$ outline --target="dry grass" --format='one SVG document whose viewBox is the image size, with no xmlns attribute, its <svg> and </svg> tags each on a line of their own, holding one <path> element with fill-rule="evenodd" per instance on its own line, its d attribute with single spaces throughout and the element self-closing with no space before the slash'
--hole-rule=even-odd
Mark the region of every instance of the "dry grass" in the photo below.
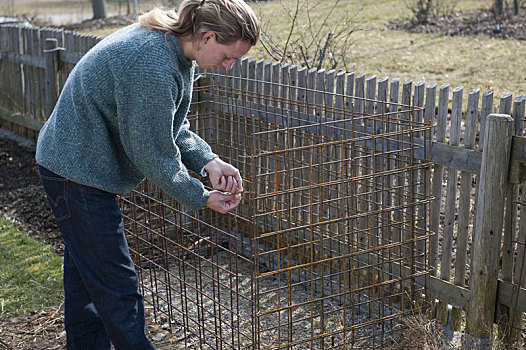
<svg viewBox="0 0 526 350">
<path fill-rule="evenodd" d="M 462 342 L 462 334 L 457 334 L 453 340 L 444 333 L 442 326 L 437 324 L 434 320 L 430 320 L 424 315 L 407 316 L 403 321 L 406 328 L 399 339 L 395 341 L 393 345 L 385 350 L 442 350 L 447 349 L 468 350 L 472 350 L 474 347 Z M 508 344 L 504 338 L 498 336 L 497 326 L 493 325 L 494 329 L 493 334 L 495 335 L 492 344 L 492 350 L 516 350 L 523 349 L 522 345 L 518 344 Z"/>
<path fill-rule="evenodd" d="M 351 35 L 353 44 L 348 52 L 348 63 L 347 70 L 361 74 L 383 76 L 405 80 L 436 82 L 439 86 L 448 82 L 452 87 L 463 86 L 466 92 L 477 87 L 483 91 L 493 89 L 497 97 L 508 91 L 512 92 L 515 96 L 526 95 L 526 61 L 523 56 L 526 49 L 526 41 L 493 39 L 484 36 L 470 37 L 452 37 L 435 34 L 414 34 L 386 29 L 386 25 L 391 21 L 412 16 L 405 4 L 404 0 L 347 0 L 339 2 L 337 11 L 329 19 L 335 24 L 345 16 L 352 16 L 356 31 Z M 42 13 L 55 13 L 67 11 L 92 11 L 88 0 L 49 1 L 39 0 L 9 0 L 0 3 L 0 12 L 4 14 L 8 6 L 15 7 L 15 12 L 22 13 L 26 11 Z M 276 41 L 285 43 L 289 19 L 286 14 L 286 10 L 295 0 L 262 1 L 252 5 L 264 23 L 268 23 Z M 491 8 L 492 1 L 465 0 L 457 2 L 456 11 L 465 11 Z M 315 11 L 321 16 L 328 11 L 335 0 L 307 0 L 312 3 L 320 2 Z M 271 59 L 259 43 L 250 53 L 251 57 Z M 141 11 L 149 9 L 161 0 L 143 0 L 141 4 Z M 117 29 L 117 28 L 86 32 L 106 36 Z M 307 23 L 306 19 L 300 17 L 298 23 L 302 25 Z"/>
<path fill-rule="evenodd" d="M 412 349 L 417 350 L 440 350 L 449 349 L 452 347 L 450 342 L 440 327 L 433 321 L 431 321 L 422 315 L 417 315 L 405 318 L 404 323 L 407 328 L 393 346 L 392 346 L 385 350 L 407 350 Z"/>
<path fill-rule="evenodd" d="M 348 52 L 350 65 L 346 69 L 360 74 L 395 77 L 405 80 L 436 82 L 439 86 L 448 82 L 452 87 L 463 86 L 467 92 L 475 87 L 482 90 L 493 89 L 497 97 L 510 90 L 515 96 L 526 95 L 526 61 L 524 57 L 526 41 L 493 39 L 481 36 L 475 37 L 452 37 L 433 34 L 414 34 L 386 29 L 386 25 L 391 21 L 412 16 L 402 1 L 389 0 L 369 1 L 348 0 L 341 3 L 341 7 L 331 19 L 338 22 L 344 16 L 353 16 L 357 31 L 352 34 L 354 44 Z M 282 4 L 286 1 L 274 1 L 262 4 L 258 10 L 264 23 L 270 21 L 272 30 L 278 40 L 284 40 L 281 33 L 286 33 L 287 22 L 285 14 Z M 457 10 L 462 11 L 491 8 L 491 1 L 479 1 L 465 0 L 458 3 Z M 269 58 L 263 48 L 260 44 L 251 52 L 251 56 Z M 321 12 L 329 10 L 332 0 L 321 3 L 316 9 Z"/>
</svg>

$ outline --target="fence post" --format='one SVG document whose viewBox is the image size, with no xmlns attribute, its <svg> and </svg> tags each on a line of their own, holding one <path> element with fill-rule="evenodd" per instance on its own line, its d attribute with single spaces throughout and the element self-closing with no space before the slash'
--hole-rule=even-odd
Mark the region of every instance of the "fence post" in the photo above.
<svg viewBox="0 0 526 350">
<path fill-rule="evenodd" d="M 502 232 L 505 195 L 508 173 L 511 144 L 513 129 L 513 120 L 509 115 L 499 114 L 493 114 L 488 117 L 485 132 L 485 142 L 483 150 L 478 197 L 478 206 L 475 219 L 477 226 L 474 234 L 472 247 L 473 261 L 469 303 L 466 323 L 467 331 L 463 341 L 470 349 L 491 349 L 493 321 L 495 317 L 498 270 Z"/>
<path fill-rule="evenodd" d="M 58 40 L 55 38 L 47 38 L 44 45 L 45 63 L 45 85 L 46 91 L 45 95 L 46 101 L 46 118 L 49 118 L 52 112 L 57 101 L 58 95 L 57 93 L 58 89 L 58 63 L 59 59 L 58 48 Z"/>
</svg>

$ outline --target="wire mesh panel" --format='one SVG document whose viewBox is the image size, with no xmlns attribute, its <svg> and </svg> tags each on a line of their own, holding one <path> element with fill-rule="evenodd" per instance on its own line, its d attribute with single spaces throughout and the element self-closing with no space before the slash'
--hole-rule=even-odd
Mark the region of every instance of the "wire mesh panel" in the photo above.
<svg viewBox="0 0 526 350">
<path fill-rule="evenodd" d="M 177 342 L 188 348 L 218 349 L 223 347 L 239 349 L 253 344 L 254 327 L 253 302 L 253 261 L 237 253 L 243 251 L 245 243 L 239 240 L 231 232 L 236 232 L 235 221 L 232 216 L 221 222 L 209 212 L 190 212 L 174 200 L 164 195 L 160 189 L 145 180 L 139 188 L 132 191 L 128 197 L 120 199 L 130 251 L 136 265 L 141 284 L 141 291 L 145 298 L 146 310 L 156 321 L 172 331 Z"/>
<path fill-rule="evenodd" d="M 520 221 L 513 226 L 511 245 L 511 251 L 513 258 L 511 265 L 511 279 L 500 282 L 511 288 L 505 299 L 506 305 L 498 304 L 495 320 L 499 327 L 499 341 L 510 349 L 523 349 L 526 337 L 526 316 L 524 307 L 520 301 L 520 295 L 526 286 L 526 220 L 524 219 L 526 214 L 526 202 L 524 202 L 524 183 L 522 183 L 522 194 L 521 199 L 512 201 L 512 207 L 515 211 L 518 205 L 519 217 Z"/>
<path fill-rule="evenodd" d="M 429 200 L 428 179 L 431 126 L 419 121 L 421 108 L 354 96 L 345 92 L 340 75 L 334 86 L 333 76 L 301 71 L 282 71 L 283 67 L 244 60 L 228 74 L 224 71 L 207 72 L 194 93 L 195 98 L 189 118 L 193 129 L 211 145 L 214 151 L 242 171 L 245 191 L 241 205 L 230 215 L 217 215 L 208 210 L 190 212 L 147 182 L 123 201 L 123 212 L 147 304 L 152 313 L 164 316 L 187 348 L 322 349 L 385 348 L 399 335 L 404 317 L 425 307 L 427 265 L 426 248 L 429 234 L 426 216 Z"/>
</svg>

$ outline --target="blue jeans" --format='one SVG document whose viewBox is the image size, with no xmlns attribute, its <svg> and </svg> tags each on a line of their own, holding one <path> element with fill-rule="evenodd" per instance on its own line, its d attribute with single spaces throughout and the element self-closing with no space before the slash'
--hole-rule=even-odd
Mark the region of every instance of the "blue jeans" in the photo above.
<svg viewBox="0 0 526 350">
<path fill-rule="evenodd" d="M 65 324 L 67 343 L 67 349 L 98 350 L 110 350 L 112 342 L 116 350 L 129 350 L 156 349 L 145 334 L 145 319 L 143 298 L 139 291 L 139 280 L 129 253 L 127 242 L 124 234 L 122 216 L 115 195 L 107 192 L 70 181 L 40 166 L 39 171 L 46 194 L 65 243 L 64 260 Z"/>
</svg>

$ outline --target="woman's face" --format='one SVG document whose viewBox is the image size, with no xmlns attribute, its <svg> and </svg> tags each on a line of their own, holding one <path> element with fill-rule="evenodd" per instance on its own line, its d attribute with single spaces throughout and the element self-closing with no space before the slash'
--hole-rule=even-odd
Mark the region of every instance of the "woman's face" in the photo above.
<svg viewBox="0 0 526 350">
<path fill-rule="evenodd" d="M 217 42 L 215 32 L 206 32 L 198 43 L 197 49 L 195 55 L 195 59 L 198 65 L 203 69 L 218 68 L 222 66 L 227 69 L 231 69 L 235 60 L 240 58 L 246 54 L 250 50 L 251 46 L 247 41 L 239 40 L 233 43 L 224 45 Z"/>
</svg>

